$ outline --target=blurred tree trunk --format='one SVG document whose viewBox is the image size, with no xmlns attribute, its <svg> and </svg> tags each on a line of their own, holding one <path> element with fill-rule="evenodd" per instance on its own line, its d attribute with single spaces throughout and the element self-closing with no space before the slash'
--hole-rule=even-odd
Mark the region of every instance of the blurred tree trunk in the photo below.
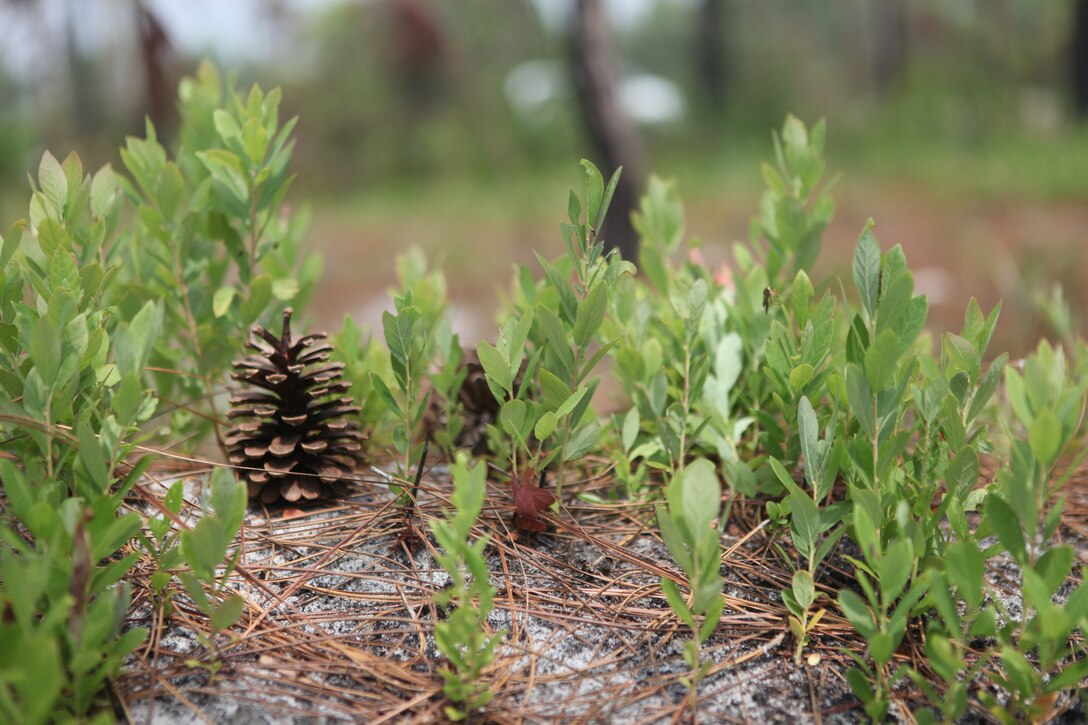
<svg viewBox="0 0 1088 725">
<path fill-rule="evenodd" d="M 77 34 L 77 6 L 82 5 L 76 0 L 71 0 L 64 5 L 66 58 L 73 102 L 73 113 L 78 131 L 83 134 L 96 132 L 100 125 L 100 112 L 93 68 L 90 62 L 80 49 Z"/>
<path fill-rule="evenodd" d="M 174 82 L 169 71 L 172 47 L 163 25 L 142 0 L 135 0 L 135 5 L 145 85 L 145 108 L 154 125 L 161 131 L 173 120 L 174 112 L 173 102 Z"/>
<path fill-rule="evenodd" d="M 699 11 L 696 15 L 696 74 L 700 89 L 708 106 L 719 113 L 725 106 L 728 65 L 726 46 L 726 17 L 727 13 L 725 0 L 703 0 Z"/>
<path fill-rule="evenodd" d="M 1072 26 L 1071 60 L 1073 101 L 1075 112 L 1080 119 L 1088 119 L 1088 0 L 1075 0 L 1074 14 Z"/>
<path fill-rule="evenodd" d="M 574 77 L 581 111 L 594 151 L 594 159 L 607 179 L 616 168 L 623 166 L 623 172 L 613 198 L 609 213 L 600 231 L 608 249 L 618 249 L 624 259 L 637 262 L 638 238 L 632 226 L 630 216 L 637 205 L 640 197 L 644 166 L 642 145 L 633 124 L 620 107 L 616 90 L 617 80 L 612 49 L 600 0 L 578 0 L 572 21 L 571 52 Z"/>
<path fill-rule="evenodd" d="M 480 76 L 473 59 L 457 40 L 456 30 L 448 27 L 440 13 L 427 0 L 390 0 L 392 31 L 392 61 L 408 104 L 405 125 L 410 129 L 431 114 L 443 103 L 442 94 L 451 86 L 456 93 L 456 99 L 463 109 L 479 143 L 481 155 L 485 157 L 491 168 L 508 174 L 517 166 L 518 152 L 506 126 L 495 120 L 501 113 L 490 96 L 480 88 Z"/>
<path fill-rule="evenodd" d="M 883 95 L 895 89 L 902 81 L 905 74 L 908 58 L 908 36 L 907 9 L 904 0 L 880 0 L 872 4 L 872 39 L 873 43 L 872 68 L 873 83 L 878 93 Z"/>
</svg>

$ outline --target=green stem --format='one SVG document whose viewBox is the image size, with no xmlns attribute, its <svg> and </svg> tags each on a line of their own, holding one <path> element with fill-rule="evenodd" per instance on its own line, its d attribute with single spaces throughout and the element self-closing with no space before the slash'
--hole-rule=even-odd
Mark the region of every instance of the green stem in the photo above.
<svg viewBox="0 0 1088 725">
<path fill-rule="evenodd" d="M 687 441 L 687 431 L 690 403 L 690 381 L 691 349 L 690 340 L 685 344 L 684 357 L 684 380 L 681 404 L 683 413 L 680 435 L 679 458 L 677 469 L 677 473 L 682 472 L 684 470 Z"/>
</svg>

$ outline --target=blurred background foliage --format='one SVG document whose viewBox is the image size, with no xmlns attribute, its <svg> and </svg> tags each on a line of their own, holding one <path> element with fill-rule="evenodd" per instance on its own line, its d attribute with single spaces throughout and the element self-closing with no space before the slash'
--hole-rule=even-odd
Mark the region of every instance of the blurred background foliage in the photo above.
<svg viewBox="0 0 1088 725">
<path fill-rule="evenodd" d="M 932 300 L 937 328 L 959 327 L 940 310 L 961 310 L 972 293 L 987 305 L 1006 297 L 1006 348 L 1032 348 L 1051 280 L 1061 281 L 1076 313 L 1087 304 L 1078 283 L 1088 270 L 1083 244 L 1088 225 L 1088 18 L 1087 0 L 897 0 L 800 3 L 783 0 L 356 0 L 191 0 L 0 0 L 0 210 L 8 221 L 25 214 L 26 174 L 47 147 L 59 156 L 77 148 L 88 168 L 114 163 L 124 134 L 141 133 L 146 115 L 169 140 L 174 126 L 177 81 L 208 56 L 239 84 L 282 85 L 285 112 L 299 115 L 295 202 L 313 202 L 312 240 L 328 258 L 326 284 L 315 298 L 317 320 L 333 327 L 344 312 L 375 320 L 385 302 L 376 298 L 394 277 L 392 256 L 414 243 L 443 259 L 468 334 L 487 334 L 495 284 L 503 283 L 513 261 L 531 262 L 531 247 L 550 253 L 561 248 L 555 228 L 582 156 L 610 165 L 592 130 L 576 67 L 594 36 L 578 33 L 591 12 L 600 11 L 615 100 L 631 135 L 633 182 L 651 171 L 679 179 L 692 233 L 704 239 L 708 264 L 727 258 L 729 243 L 745 235 L 761 189 L 759 162 L 771 158 L 770 131 L 788 114 L 829 121 L 828 167 L 844 176 L 835 191 L 840 213 L 827 234 L 828 266 L 844 260 L 867 216 L 875 217 L 882 240 L 903 245 Z"/>
</svg>

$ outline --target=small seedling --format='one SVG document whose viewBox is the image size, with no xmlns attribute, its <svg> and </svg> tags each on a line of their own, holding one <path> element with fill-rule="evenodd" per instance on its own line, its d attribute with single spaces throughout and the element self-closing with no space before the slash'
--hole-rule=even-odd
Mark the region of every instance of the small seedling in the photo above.
<svg viewBox="0 0 1088 725">
<path fill-rule="evenodd" d="M 809 643 L 810 635 L 826 611 L 821 609 L 813 613 L 811 609 L 817 598 L 815 575 L 818 567 L 831 551 L 844 532 L 840 523 L 845 507 L 841 505 L 820 508 L 829 495 L 839 470 L 842 448 L 833 444 L 830 435 L 821 440 L 818 436 L 818 423 L 816 414 L 808 398 L 802 396 L 798 410 L 799 432 L 804 459 L 805 480 L 812 493 L 807 493 L 797 486 L 779 461 L 771 457 L 770 462 L 779 480 L 789 493 L 781 504 L 768 503 L 768 511 L 788 511 L 792 538 L 795 547 L 807 564 L 794 572 L 790 588 L 782 591 L 783 600 L 789 611 L 789 625 L 796 642 L 795 663 L 800 664 L 803 649 Z M 832 421 L 828 431 L 833 431 L 836 425 Z"/>
<path fill-rule="evenodd" d="M 466 455 L 459 453 L 452 469 L 454 491 L 450 501 L 454 507 L 454 513 L 445 519 L 430 521 L 431 529 L 441 549 L 437 561 L 449 575 L 451 585 L 435 594 L 435 604 L 441 608 L 453 607 L 445 620 L 435 624 L 435 639 L 438 649 L 447 658 L 450 667 L 439 671 L 445 681 L 444 691 L 451 704 L 446 709 L 447 716 L 456 721 L 467 719 L 476 711 L 488 704 L 494 694 L 481 679 L 483 671 L 491 662 L 496 647 L 503 639 L 505 632 L 488 633 L 486 628 L 494 597 L 494 589 L 490 582 L 488 568 L 483 553 L 488 541 L 487 535 L 469 543 L 469 536 L 484 502 L 486 466 L 480 464 L 470 469 Z"/>
<path fill-rule="evenodd" d="M 208 617 L 209 628 L 208 635 L 197 634 L 197 641 L 208 650 L 208 658 L 204 661 L 194 658 L 187 660 L 187 666 L 205 668 L 212 680 L 222 667 L 217 640 L 219 633 L 235 624 L 244 612 L 246 600 L 230 588 L 228 581 L 241 555 L 241 547 L 235 549 L 228 561 L 228 553 L 234 538 L 240 530 L 246 507 L 247 495 L 245 485 L 236 480 L 231 469 L 216 468 L 211 477 L 211 495 L 205 506 L 205 515 L 190 529 L 181 533 L 181 553 L 190 570 L 178 573 L 178 578 L 198 609 Z"/>
<path fill-rule="evenodd" d="M 717 627 L 724 605 L 720 572 L 722 552 L 717 520 L 721 512 L 721 484 L 712 463 L 705 459 L 697 459 L 677 473 L 666 488 L 666 503 L 657 507 L 657 518 L 662 537 L 671 555 L 686 575 L 690 596 L 686 600 L 673 580 L 662 577 L 661 583 L 664 594 L 675 613 L 692 630 L 692 639 L 685 642 L 684 656 L 691 673 L 681 680 L 690 690 L 692 715 L 696 712 L 698 684 L 708 671 L 711 663 L 702 661 L 701 648 Z"/>
<path fill-rule="evenodd" d="M 410 291 L 395 299 L 395 313 L 385 311 L 382 317 L 384 333 L 390 356 L 392 371 L 398 387 L 396 396 L 379 374 L 371 373 L 370 378 L 372 385 L 397 421 L 393 434 L 394 445 L 400 456 L 398 463 L 398 477 L 405 482 L 412 464 L 416 461 L 418 448 L 417 433 L 420 422 L 427 408 L 430 393 L 425 391 L 429 347 L 425 327 L 419 324 L 422 315 L 412 304 L 413 299 Z M 399 507 L 406 508 L 414 503 L 414 491 L 408 486 L 390 483 L 390 489 L 396 494 Z"/>
</svg>

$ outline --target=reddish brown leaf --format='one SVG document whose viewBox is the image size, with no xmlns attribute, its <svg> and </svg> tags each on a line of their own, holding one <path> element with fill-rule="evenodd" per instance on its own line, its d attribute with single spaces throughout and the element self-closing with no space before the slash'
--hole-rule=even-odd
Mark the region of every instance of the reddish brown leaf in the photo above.
<svg viewBox="0 0 1088 725">
<path fill-rule="evenodd" d="M 533 473 L 530 469 L 525 469 L 520 476 L 520 480 L 512 477 L 511 482 L 513 489 L 515 511 L 514 526 L 520 529 L 534 531 L 544 531 L 544 523 L 538 519 L 539 515 L 548 509 L 556 500 L 555 496 L 552 492 L 542 489 L 532 481 Z"/>
</svg>

